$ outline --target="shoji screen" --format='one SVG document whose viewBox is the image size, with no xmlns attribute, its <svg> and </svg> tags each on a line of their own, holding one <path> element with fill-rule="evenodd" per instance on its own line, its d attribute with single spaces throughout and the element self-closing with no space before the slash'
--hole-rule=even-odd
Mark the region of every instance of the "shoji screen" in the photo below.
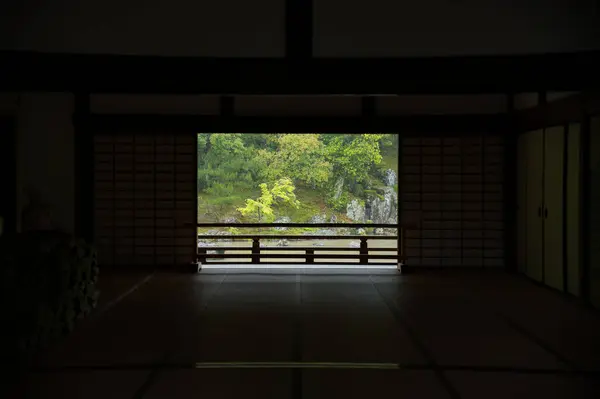
<svg viewBox="0 0 600 399">
<path fill-rule="evenodd" d="M 481 267 L 504 266 L 503 181 L 504 172 L 503 161 L 503 137 L 487 135 L 473 135 L 460 137 L 406 137 L 402 139 L 400 182 L 400 203 L 403 221 L 417 222 L 418 228 L 407 232 L 406 246 L 407 264 L 430 266 L 468 266 Z"/>
<path fill-rule="evenodd" d="M 185 135 L 138 133 L 132 134 L 108 133 L 95 135 L 94 152 L 95 175 L 94 179 L 95 219 L 95 240 L 98 247 L 100 263 L 119 266 L 169 266 L 189 263 L 195 258 L 196 232 L 195 228 L 196 210 L 196 134 Z"/>
</svg>

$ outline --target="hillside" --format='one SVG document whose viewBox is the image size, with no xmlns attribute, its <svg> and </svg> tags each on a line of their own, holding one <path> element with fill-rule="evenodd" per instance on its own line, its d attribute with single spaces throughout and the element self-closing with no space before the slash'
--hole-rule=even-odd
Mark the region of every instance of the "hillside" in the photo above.
<svg viewBox="0 0 600 399">
<path fill-rule="evenodd" d="M 198 222 L 257 222 L 361 222 L 394 223 L 397 204 L 397 136 L 380 134 L 252 134 L 215 133 L 198 135 Z"/>
</svg>

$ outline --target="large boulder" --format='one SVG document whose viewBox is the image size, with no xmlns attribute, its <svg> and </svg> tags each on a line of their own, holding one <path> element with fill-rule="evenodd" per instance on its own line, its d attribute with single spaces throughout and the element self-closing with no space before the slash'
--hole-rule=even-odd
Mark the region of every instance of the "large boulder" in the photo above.
<svg viewBox="0 0 600 399">
<path fill-rule="evenodd" d="M 346 213 L 347 217 L 356 222 L 360 222 L 364 223 L 366 219 L 365 205 L 357 199 L 354 199 L 348 203 L 347 207 L 347 211 Z"/>
<path fill-rule="evenodd" d="M 384 187 L 382 196 L 376 196 L 369 201 L 370 220 L 378 224 L 396 224 L 398 219 L 397 211 L 398 203 L 398 198 L 397 194 L 392 187 Z"/>
</svg>

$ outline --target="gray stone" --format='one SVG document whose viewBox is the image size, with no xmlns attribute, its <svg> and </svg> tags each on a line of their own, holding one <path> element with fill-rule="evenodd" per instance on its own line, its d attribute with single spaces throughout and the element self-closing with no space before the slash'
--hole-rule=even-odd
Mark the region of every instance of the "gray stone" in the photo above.
<svg viewBox="0 0 600 399">
<path fill-rule="evenodd" d="M 347 206 L 347 211 L 346 213 L 347 217 L 354 221 L 359 222 L 365 222 L 366 218 L 365 217 L 365 207 L 358 199 L 353 199 Z"/>
<path fill-rule="evenodd" d="M 384 180 L 386 184 L 386 186 L 391 187 L 393 187 L 397 182 L 397 176 L 395 172 L 391 169 L 387 169 L 385 173 L 385 177 Z"/>
<path fill-rule="evenodd" d="M 385 187 L 384 190 L 383 198 L 378 197 L 371 199 L 369 203 L 370 213 L 370 220 L 377 224 L 385 224 L 383 223 L 393 224 L 397 223 L 397 214 L 398 198 L 396 193 L 392 187 Z"/>
<path fill-rule="evenodd" d="M 289 246 L 289 241 L 286 239 L 282 239 L 278 241 L 277 241 L 275 245 L 278 246 Z"/>
<path fill-rule="evenodd" d="M 309 223 L 317 224 L 321 224 L 326 223 L 327 217 L 326 219 L 326 215 L 315 215 L 310 219 Z"/>
</svg>

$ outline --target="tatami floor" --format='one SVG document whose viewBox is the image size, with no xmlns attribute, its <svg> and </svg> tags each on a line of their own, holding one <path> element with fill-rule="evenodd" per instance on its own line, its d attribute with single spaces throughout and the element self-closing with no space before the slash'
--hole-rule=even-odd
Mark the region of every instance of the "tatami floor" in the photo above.
<svg viewBox="0 0 600 399">
<path fill-rule="evenodd" d="M 523 398 L 600 398 L 600 324 L 600 315 L 551 290 L 536 286 L 524 278 L 497 271 L 443 271 L 402 276 L 391 270 L 253 270 L 206 270 L 197 275 L 171 274 L 105 276 L 103 302 L 94 316 L 82 322 L 70 337 L 40 358 L 37 369 L 22 380 L 11 393 L 12 397 L 110 399 L 155 398 L 295 398 L 462 398 L 466 399 Z"/>
</svg>

